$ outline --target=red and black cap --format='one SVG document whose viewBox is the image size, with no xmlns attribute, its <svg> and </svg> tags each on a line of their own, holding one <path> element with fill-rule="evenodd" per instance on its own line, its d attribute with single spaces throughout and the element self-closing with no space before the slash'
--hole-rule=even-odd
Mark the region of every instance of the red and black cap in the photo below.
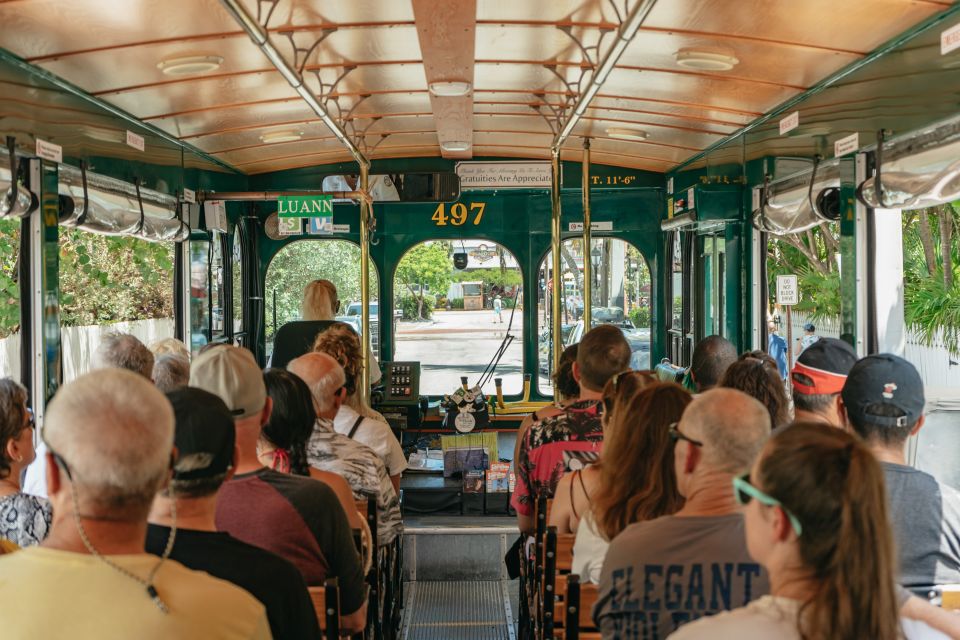
<svg viewBox="0 0 960 640">
<path fill-rule="evenodd" d="M 857 355 L 851 346 L 843 340 L 831 338 L 822 338 L 801 352 L 791 372 L 791 380 L 794 392 L 804 395 L 830 395 L 840 393 L 849 373 L 857 361 Z"/>
</svg>

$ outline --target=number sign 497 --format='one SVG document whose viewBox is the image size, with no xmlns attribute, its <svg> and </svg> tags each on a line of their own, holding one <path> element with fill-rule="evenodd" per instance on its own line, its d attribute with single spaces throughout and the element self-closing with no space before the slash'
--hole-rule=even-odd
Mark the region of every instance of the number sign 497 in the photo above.
<svg viewBox="0 0 960 640">
<path fill-rule="evenodd" d="M 469 211 L 467 205 L 463 203 L 455 203 L 450 206 L 448 215 L 445 203 L 440 203 L 434 212 L 431 219 L 435 222 L 436 226 L 446 226 L 448 222 L 454 226 L 461 226 L 466 223 L 471 214 L 473 214 L 472 225 L 479 225 L 482 219 L 485 210 L 486 202 L 471 202 L 469 205 Z"/>
</svg>

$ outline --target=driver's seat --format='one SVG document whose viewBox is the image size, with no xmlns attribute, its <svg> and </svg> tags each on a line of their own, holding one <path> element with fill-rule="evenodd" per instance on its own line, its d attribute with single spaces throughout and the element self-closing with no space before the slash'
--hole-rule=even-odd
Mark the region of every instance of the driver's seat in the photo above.
<svg viewBox="0 0 960 640">
<path fill-rule="evenodd" d="M 286 323 L 279 328 L 274 339 L 274 347 L 270 362 L 270 366 L 274 368 L 285 368 L 290 361 L 311 351 L 314 342 L 318 334 L 324 331 L 338 321 L 332 320 L 316 320 L 314 321 L 295 321 Z"/>
</svg>

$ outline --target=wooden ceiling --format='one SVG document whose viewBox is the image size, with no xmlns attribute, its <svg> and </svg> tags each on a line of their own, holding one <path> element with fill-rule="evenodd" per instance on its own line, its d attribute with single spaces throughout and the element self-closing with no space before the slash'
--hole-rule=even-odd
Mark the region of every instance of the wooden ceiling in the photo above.
<svg viewBox="0 0 960 640">
<path fill-rule="evenodd" d="M 562 122 L 591 75 L 590 67 L 611 46 L 622 17 L 637 0 L 352 0 L 345 2 L 310 0 L 243 0 L 248 12 L 266 23 L 271 40 L 291 64 L 303 67 L 304 80 L 370 158 L 433 156 L 457 157 L 488 156 L 547 158 L 559 117 Z M 672 167 L 952 3 L 945 0 L 659 0 L 564 146 L 564 158 L 579 159 L 581 138 L 590 137 L 594 162 L 661 171 Z M 0 3 L 0 46 L 208 152 L 247 174 L 350 160 L 350 156 L 217 0 L 10 0 Z M 730 71 L 700 71 L 678 65 L 677 52 L 688 49 L 723 53 L 740 61 Z M 222 64 L 209 72 L 180 76 L 164 75 L 158 63 L 187 56 L 217 56 Z M 429 82 L 466 80 L 474 88 L 464 97 L 436 97 L 428 91 Z M 642 130 L 648 139 L 634 142 L 611 137 L 614 129 Z M 440 141 L 471 142 L 467 152 L 441 152 Z M 301 137 L 287 142 L 268 142 L 270 134 L 291 133 Z"/>
</svg>

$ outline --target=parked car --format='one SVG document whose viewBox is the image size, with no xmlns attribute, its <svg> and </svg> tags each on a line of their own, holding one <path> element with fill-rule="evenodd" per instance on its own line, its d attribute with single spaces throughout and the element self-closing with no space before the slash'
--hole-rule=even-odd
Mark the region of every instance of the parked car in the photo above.
<svg viewBox="0 0 960 640">
<path fill-rule="evenodd" d="M 631 348 L 631 354 L 630 368 L 635 369 L 650 369 L 650 329 L 640 329 L 636 328 L 629 320 L 623 319 L 617 321 L 604 320 L 605 317 L 615 316 L 617 314 L 602 315 L 598 316 L 595 312 L 592 323 L 593 328 L 602 324 L 611 324 L 621 329 Z M 563 343 L 567 346 L 579 342 L 582 338 L 584 331 L 584 321 L 579 319 Z M 623 314 L 621 310 L 619 316 L 623 318 Z"/>
<path fill-rule="evenodd" d="M 550 337 L 550 328 L 545 328 L 540 333 L 538 337 L 539 367 L 540 374 L 549 375 L 552 349 L 552 345 Z M 561 342 L 568 345 L 567 338 L 575 325 L 573 324 L 563 324 L 561 327 Z"/>
</svg>

